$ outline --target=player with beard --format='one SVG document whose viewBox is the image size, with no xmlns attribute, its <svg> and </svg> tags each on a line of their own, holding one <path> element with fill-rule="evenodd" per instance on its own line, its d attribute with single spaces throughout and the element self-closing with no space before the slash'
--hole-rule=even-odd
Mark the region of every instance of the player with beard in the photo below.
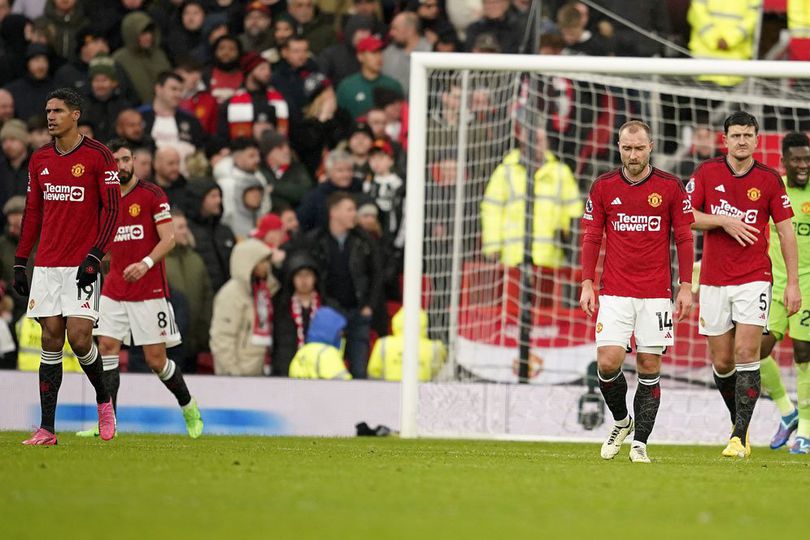
<svg viewBox="0 0 810 540">
<path fill-rule="evenodd" d="M 98 318 L 99 270 L 102 259 L 112 243 L 119 215 L 120 195 L 118 173 L 113 156 L 104 145 L 79 133 L 78 126 L 82 106 L 81 97 L 72 89 L 62 88 L 49 93 L 45 108 L 48 131 L 54 140 L 34 152 L 29 162 L 28 190 L 20 237 L 15 259 L 13 287 L 20 296 L 29 298 L 27 316 L 38 320 L 42 328 L 41 357 L 39 372 L 39 386 L 42 417 L 39 429 L 23 445 L 56 445 L 55 417 L 58 395 L 62 380 L 62 353 L 66 337 L 95 390 L 101 439 L 109 441 L 115 434 L 115 418 L 113 404 L 102 378 L 102 359 L 92 339 L 92 328 Z M 28 259 L 37 240 L 39 244 L 30 288 L 26 272 Z"/>
<path fill-rule="evenodd" d="M 146 363 L 175 397 L 181 407 L 189 436 L 196 438 L 202 433 L 203 424 L 196 401 L 190 395 L 180 369 L 166 354 L 166 346 L 180 343 L 180 337 L 168 299 L 168 286 L 165 274 L 164 258 L 174 246 L 174 231 L 167 197 L 158 186 L 140 180 L 133 175 L 132 151 L 128 143 L 119 139 L 107 143 L 116 161 L 121 185 L 121 204 L 123 209 L 111 250 L 110 270 L 104 282 L 101 299 L 101 314 L 94 335 L 98 336 L 104 372 L 104 381 L 115 405 L 120 381 L 118 366 L 121 343 L 143 347 Z M 97 427 L 76 434 L 80 436 L 99 435 Z"/>
<path fill-rule="evenodd" d="M 243 87 L 220 108 L 218 127 L 220 137 L 226 140 L 234 140 L 241 137 L 256 138 L 256 126 L 260 124 L 286 135 L 289 130 L 289 107 L 281 93 L 270 85 L 271 71 L 269 62 L 258 53 L 248 52 L 242 58 L 241 63 L 245 78 Z"/>
<path fill-rule="evenodd" d="M 599 386 L 615 421 L 612 431 L 600 450 L 602 459 L 611 459 L 617 455 L 625 438 L 635 430 L 629 457 L 632 462 L 649 463 L 647 440 L 653 428 L 660 402 L 660 380 L 661 357 L 666 347 L 674 343 L 671 291 L 670 238 L 673 232 L 677 249 L 680 286 L 676 298 L 674 320 L 681 321 L 687 316 L 692 305 L 691 278 L 694 252 L 690 226 L 693 220 L 691 205 L 680 179 L 649 165 L 649 158 L 653 147 L 649 127 L 641 121 L 629 121 L 620 128 L 618 144 L 623 167 L 602 175 L 593 183 L 583 218 L 582 278 L 581 308 L 589 317 L 597 310 L 593 282 L 604 231 L 606 244 L 596 329 L 597 358 Z M 634 419 L 629 415 L 626 404 L 627 384 L 622 369 L 631 335 L 635 335 L 638 384 L 634 399 Z"/>
</svg>

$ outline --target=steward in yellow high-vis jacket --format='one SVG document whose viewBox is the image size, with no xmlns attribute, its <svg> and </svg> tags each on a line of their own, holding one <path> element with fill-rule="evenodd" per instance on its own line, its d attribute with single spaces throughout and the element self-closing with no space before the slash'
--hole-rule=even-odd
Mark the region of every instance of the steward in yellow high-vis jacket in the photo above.
<svg viewBox="0 0 810 540">
<path fill-rule="evenodd" d="M 320 307 L 313 317 L 308 330 L 304 346 L 299 349 L 292 360 L 289 369 L 289 377 L 303 379 L 327 379 L 350 380 L 352 377 L 346 369 L 340 350 L 342 333 L 347 323 L 346 318 L 334 309 L 330 307 Z"/>
<path fill-rule="evenodd" d="M 691 28 L 689 48 L 695 57 L 704 58 L 747 60 L 754 57 L 754 40 L 762 6 L 762 0 L 693 0 L 690 5 L 687 18 Z M 722 86 L 733 86 L 742 82 L 743 78 L 730 76 L 707 75 L 699 77 L 699 80 L 713 82 Z"/>
<path fill-rule="evenodd" d="M 404 345 L 404 308 L 401 308 L 392 320 L 393 335 L 380 338 L 376 341 L 369 360 L 368 369 L 369 378 L 390 381 L 400 381 L 402 377 L 402 364 Z M 428 381 L 435 377 L 445 360 L 446 356 L 446 348 L 440 340 L 432 340 L 427 337 L 428 321 L 428 315 L 424 310 L 420 310 L 419 368 L 418 375 L 419 381 Z"/>
<path fill-rule="evenodd" d="M 41 348 L 41 325 L 34 319 L 22 316 L 17 323 L 16 328 L 19 346 L 18 349 L 18 369 L 24 371 L 38 371 L 42 349 Z M 63 372 L 83 372 L 74 353 L 65 339 L 62 360 Z"/>
<path fill-rule="evenodd" d="M 559 241 L 570 234 L 572 220 L 580 218 L 583 213 L 583 203 L 577 183 L 569 167 L 545 149 L 545 132 L 538 130 L 538 150 L 543 149 L 543 161 L 536 170 L 534 189 L 535 194 L 532 254 L 533 264 L 556 269 L 564 264 L 564 254 Z M 503 161 L 492 174 L 486 188 L 481 206 L 482 232 L 482 248 L 484 255 L 498 255 L 501 262 L 508 266 L 516 266 L 523 261 L 523 242 L 525 226 L 527 183 L 526 167 L 522 161 L 520 150 L 515 149 L 507 153 Z"/>
</svg>

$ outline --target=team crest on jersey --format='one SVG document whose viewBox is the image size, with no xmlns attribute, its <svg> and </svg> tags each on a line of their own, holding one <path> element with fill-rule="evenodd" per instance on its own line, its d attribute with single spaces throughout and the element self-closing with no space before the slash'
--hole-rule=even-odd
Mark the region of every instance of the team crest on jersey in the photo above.
<svg viewBox="0 0 810 540">
<path fill-rule="evenodd" d="M 71 170 L 71 174 L 75 177 L 79 177 L 84 174 L 85 170 L 85 166 L 83 164 L 79 163 L 72 166 Z"/>
<path fill-rule="evenodd" d="M 802 204 L 801 209 L 802 213 L 806 214 L 810 214 L 810 202 L 806 202 Z"/>
<path fill-rule="evenodd" d="M 128 212 L 131 217 L 137 217 L 140 213 L 141 212 L 141 208 L 139 204 L 135 203 L 133 203 L 133 204 L 129 206 Z"/>
<path fill-rule="evenodd" d="M 751 188 L 747 191 L 747 195 L 750 201 L 756 201 L 760 199 L 761 195 L 761 191 L 757 188 Z"/>
<path fill-rule="evenodd" d="M 661 195 L 656 192 L 652 192 L 648 197 L 648 203 L 649 203 L 651 207 L 656 208 L 662 204 L 663 200 Z"/>
<path fill-rule="evenodd" d="M 600 333 L 603 329 L 603 325 L 600 321 L 596 326 L 596 333 Z"/>
</svg>

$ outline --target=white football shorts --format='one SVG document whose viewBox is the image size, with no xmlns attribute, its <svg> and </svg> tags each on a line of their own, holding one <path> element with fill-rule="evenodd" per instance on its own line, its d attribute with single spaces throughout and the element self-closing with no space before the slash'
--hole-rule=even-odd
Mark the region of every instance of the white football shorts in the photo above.
<svg viewBox="0 0 810 540">
<path fill-rule="evenodd" d="M 110 337 L 126 344 L 135 346 L 165 343 L 167 347 L 172 347 L 181 343 L 181 337 L 175 321 L 171 304 L 164 298 L 128 302 L 114 300 L 106 296 L 101 296 L 100 307 L 100 314 L 97 326 L 93 331 L 93 335 Z"/>
<path fill-rule="evenodd" d="M 34 266 L 33 271 L 28 304 L 27 317 L 32 318 L 38 318 L 56 316 L 86 318 L 94 321 L 98 320 L 99 302 L 101 286 L 99 275 L 95 282 L 80 291 L 76 283 L 78 267 L 38 267 Z"/>
<path fill-rule="evenodd" d="M 644 299 L 604 295 L 599 297 L 599 308 L 595 334 L 597 347 L 614 345 L 624 347 L 629 346 L 631 336 L 635 335 L 637 351 L 654 354 L 662 354 L 665 348 L 674 344 L 674 333 L 671 301 L 666 298 L 648 298 Z"/>
<path fill-rule="evenodd" d="M 714 336 L 721 335 L 727 332 L 737 323 L 759 326 L 767 329 L 772 290 L 771 283 L 764 281 L 756 281 L 739 285 L 715 286 L 701 285 L 699 293 L 699 331 L 700 335 Z"/>
</svg>

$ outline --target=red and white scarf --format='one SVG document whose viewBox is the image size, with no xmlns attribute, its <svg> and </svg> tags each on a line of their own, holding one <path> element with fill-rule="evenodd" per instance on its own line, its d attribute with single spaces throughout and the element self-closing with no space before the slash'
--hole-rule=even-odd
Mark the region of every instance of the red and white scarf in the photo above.
<svg viewBox="0 0 810 540">
<path fill-rule="evenodd" d="M 272 296 L 266 280 L 253 280 L 253 293 L 254 315 L 253 329 L 250 341 L 252 345 L 268 347 L 272 345 L 273 321 L 273 311 Z"/>
<path fill-rule="evenodd" d="M 305 332 L 303 316 L 303 307 L 300 301 L 296 295 L 293 295 L 290 304 L 291 316 L 296 326 L 297 348 L 301 348 L 305 343 Z M 319 296 L 317 292 L 313 292 L 311 297 L 309 321 L 311 321 L 320 306 Z"/>
</svg>

